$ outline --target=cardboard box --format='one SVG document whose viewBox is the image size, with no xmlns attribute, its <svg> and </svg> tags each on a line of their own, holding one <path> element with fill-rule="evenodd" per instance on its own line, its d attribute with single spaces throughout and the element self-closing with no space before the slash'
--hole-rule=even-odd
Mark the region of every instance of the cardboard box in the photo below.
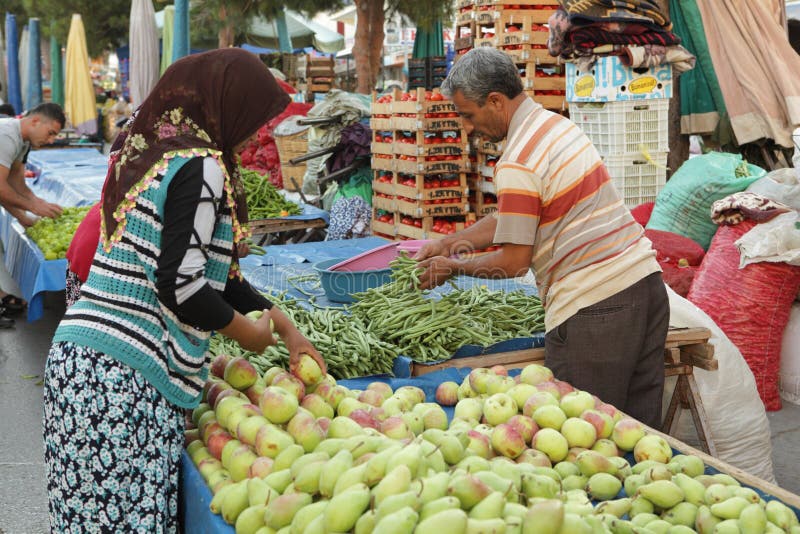
<svg viewBox="0 0 800 534">
<path fill-rule="evenodd" d="M 571 102 L 598 102 L 662 98 L 671 98 L 673 85 L 671 64 L 663 65 L 646 69 L 632 69 L 623 65 L 617 56 L 605 56 L 598 59 L 589 72 L 580 72 L 575 63 L 566 63 L 566 88 L 567 100 Z"/>
</svg>

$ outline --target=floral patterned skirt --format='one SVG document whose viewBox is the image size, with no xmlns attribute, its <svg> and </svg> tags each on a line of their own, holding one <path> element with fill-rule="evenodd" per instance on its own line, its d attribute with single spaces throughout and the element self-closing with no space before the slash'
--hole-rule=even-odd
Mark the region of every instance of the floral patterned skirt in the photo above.
<svg viewBox="0 0 800 534">
<path fill-rule="evenodd" d="M 46 363 L 44 391 L 44 441 L 51 530 L 60 533 L 99 532 L 177 532 L 179 472 L 184 430 L 183 410 L 166 400 L 139 372 L 104 354 L 69 342 L 60 342 L 52 346 Z"/>
<path fill-rule="evenodd" d="M 79 299 L 82 283 L 77 274 L 73 272 L 67 266 L 65 288 L 65 293 L 66 307 L 70 307 Z"/>
</svg>

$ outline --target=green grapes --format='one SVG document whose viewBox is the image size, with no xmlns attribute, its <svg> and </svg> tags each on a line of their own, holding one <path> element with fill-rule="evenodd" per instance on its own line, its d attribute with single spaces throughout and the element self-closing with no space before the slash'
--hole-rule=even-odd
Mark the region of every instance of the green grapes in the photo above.
<svg viewBox="0 0 800 534">
<path fill-rule="evenodd" d="M 61 216 L 54 219 L 48 218 L 42 218 L 26 230 L 26 234 L 31 238 L 42 251 L 45 260 L 54 260 L 64 258 L 76 230 L 90 208 L 86 207 L 64 207 Z"/>
</svg>

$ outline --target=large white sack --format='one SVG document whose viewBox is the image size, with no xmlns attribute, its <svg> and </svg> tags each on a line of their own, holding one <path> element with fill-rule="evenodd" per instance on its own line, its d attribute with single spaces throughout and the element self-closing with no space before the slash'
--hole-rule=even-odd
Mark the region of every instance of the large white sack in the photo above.
<svg viewBox="0 0 800 534">
<path fill-rule="evenodd" d="M 789 320 L 784 330 L 781 353 L 780 378 L 780 392 L 781 398 L 794 404 L 800 404 L 800 303 L 795 302 L 792 307 Z"/>
<path fill-rule="evenodd" d="M 772 462 L 770 428 L 763 403 L 759 396 L 753 375 L 740 352 L 710 317 L 690 302 L 667 287 L 670 304 L 670 325 L 677 327 L 706 327 L 713 333 L 709 341 L 713 345 L 715 358 L 718 362 L 718 370 L 709 372 L 695 367 L 694 374 L 708 421 L 708 425 L 719 459 L 766 481 L 775 483 Z M 696 432 L 691 417 L 681 417 L 671 435 L 682 441 L 696 440 Z"/>
</svg>

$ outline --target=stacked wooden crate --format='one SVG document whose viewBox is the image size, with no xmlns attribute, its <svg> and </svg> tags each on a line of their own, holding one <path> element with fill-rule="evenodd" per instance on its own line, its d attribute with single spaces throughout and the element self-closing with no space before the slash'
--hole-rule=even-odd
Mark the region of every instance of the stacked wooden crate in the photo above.
<svg viewBox="0 0 800 534">
<path fill-rule="evenodd" d="M 373 184 L 373 232 L 390 238 L 409 239 L 426 239 L 439 237 L 463 227 L 470 219 L 466 175 L 471 166 L 468 155 L 468 142 L 462 121 L 451 102 L 435 91 L 426 91 L 421 88 L 409 93 L 396 93 L 374 100 L 371 110 Z"/>
<path fill-rule="evenodd" d="M 315 93 L 322 93 L 330 91 L 335 76 L 334 69 L 334 61 L 332 56 L 330 57 L 309 57 L 307 64 L 307 77 L 309 91 Z"/>
<path fill-rule="evenodd" d="M 503 151 L 504 143 L 493 143 L 476 136 L 472 138 L 473 148 L 476 153 L 476 172 L 469 185 L 470 189 L 470 206 L 477 218 L 481 218 L 497 211 L 497 200 L 494 182 L 494 168 Z"/>
<path fill-rule="evenodd" d="M 545 108 L 560 112 L 566 111 L 567 106 L 565 97 L 566 81 L 563 66 L 558 58 L 550 56 L 547 49 L 549 30 L 547 26 L 548 19 L 558 7 L 558 0 L 521 0 L 508 3 L 504 0 L 474 0 L 471 9 L 464 3 L 457 14 L 455 47 L 459 56 L 474 47 L 489 46 L 502 50 L 510 56 L 518 67 L 526 93 Z"/>
</svg>

